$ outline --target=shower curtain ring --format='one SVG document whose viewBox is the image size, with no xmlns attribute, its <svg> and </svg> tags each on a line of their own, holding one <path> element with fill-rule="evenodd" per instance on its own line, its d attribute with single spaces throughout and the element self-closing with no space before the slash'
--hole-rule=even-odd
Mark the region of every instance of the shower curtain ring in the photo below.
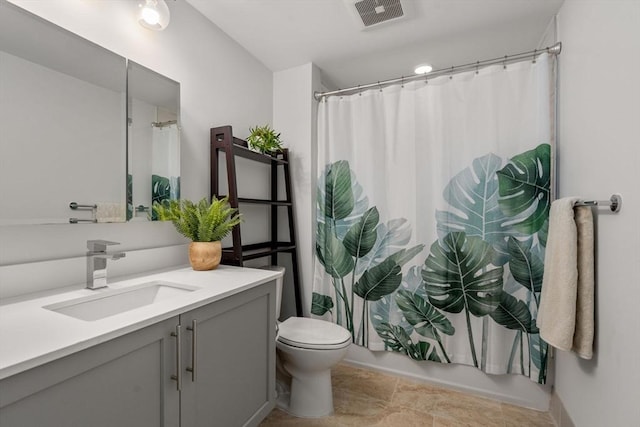
<svg viewBox="0 0 640 427">
<path fill-rule="evenodd" d="M 382 88 L 380 82 L 381 81 L 378 81 L 379 91 L 382 92 Z"/>
<path fill-rule="evenodd" d="M 503 65 L 503 69 L 505 69 L 506 71 L 507 67 L 507 61 L 508 57 L 506 54 L 504 57 Z"/>
<path fill-rule="evenodd" d="M 404 88 L 404 76 L 401 76 L 401 88 Z"/>
<path fill-rule="evenodd" d="M 479 74 L 479 61 L 477 61 L 476 64 L 476 68 L 475 73 L 476 75 Z"/>
<path fill-rule="evenodd" d="M 536 63 L 537 53 L 537 49 L 534 49 L 533 58 L 533 59 L 532 63 L 534 64 Z"/>
<path fill-rule="evenodd" d="M 359 86 L 358 84 L 357 89 L 359 96 L 362 96 L 362 92 L 360 90 L 360 84 Z"/>
<path fill-rule="evenodd" d="M 452 66 L 451 69 L 449 77 L 450 81 L 453 77 L 454 66 Z"/>
</svg>

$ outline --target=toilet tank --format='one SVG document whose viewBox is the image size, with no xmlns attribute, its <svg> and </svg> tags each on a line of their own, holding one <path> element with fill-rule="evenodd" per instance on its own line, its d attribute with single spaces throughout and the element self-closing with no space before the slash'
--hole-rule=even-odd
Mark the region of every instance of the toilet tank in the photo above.
<svg viewBox="0 0 640 427">
<path fill-rule="evenodd" d="M 273 265 L 267 265 L 259 267 L 261 269 L 270 270 L 280 272 L 282 272 L 282 275 L 276 279 L 276 310 L 275 314 L 276 318 L 275 320 L 277 321 L 280 315 L 282 295 L 285 268 L 281 266 Z"/>
</svg>

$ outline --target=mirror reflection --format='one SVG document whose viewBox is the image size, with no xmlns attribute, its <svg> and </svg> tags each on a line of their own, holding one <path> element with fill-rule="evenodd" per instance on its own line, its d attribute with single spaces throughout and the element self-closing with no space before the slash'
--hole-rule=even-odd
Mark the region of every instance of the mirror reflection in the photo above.
<svg viewBox="0 0 640 427">
<path fill-rule="evenodd" d="M 180 180 L 179 83 L 118 55 L 5 1 L 0 1 L 0 225 L 65 223 L 118 222 L 150 219 L 152 202 L 179 198 Z"/>
<path fill-rule="evenodd" d="M 129 160 L 127 202 L 128 210 L 127 215 L 129 220 L 140 220 L 155 219 L 151 210 L 152 203 L 178 199 L 180 190 L 180 147 L 179 114 L 180 84 L 134 62 L 128 61 L 128 105 L 129 117 L 128 124 L 128 156 Z"/>
<path fill-rule="evenodd" d="M 12 5 L 2 1 L 0 19 L 0 145 L 0 224 L 68 223 L 70 217 L 92 218 L 97 214 L 115 221 L 124 221 L 126 151 L 125 147 L 126 99 L 125 95 L 126 59 Z M 69 208 L 70 202 L 100 206 L 92 212 L 73 211 Z"/>
</svg>

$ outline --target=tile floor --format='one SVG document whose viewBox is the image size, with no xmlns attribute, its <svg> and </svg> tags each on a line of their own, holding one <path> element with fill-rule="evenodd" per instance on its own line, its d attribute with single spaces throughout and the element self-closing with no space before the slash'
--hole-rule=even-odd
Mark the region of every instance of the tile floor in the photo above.
<svg viewBox="0 0 640 427">
<path fill-rule="evenodd" d="M 496 401 L 426 384 L 413 382 L 405 379 L 341 364 L 332 371 L 335 414 L 319 419 L 305 419 L 293 417 L 275 408 L 259 427 L 284 427 L 291 426 L 302 427 L 329 426 L 426 427 L 548 427 L 555 426 L 548 413 L 531 410 Z"/>
</svg>

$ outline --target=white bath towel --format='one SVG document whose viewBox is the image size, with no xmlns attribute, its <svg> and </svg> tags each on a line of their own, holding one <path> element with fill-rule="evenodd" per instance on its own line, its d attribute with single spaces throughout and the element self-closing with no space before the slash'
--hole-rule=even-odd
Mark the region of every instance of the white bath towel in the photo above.
<svg viewBox="0 0 640 427">
<path fill-rule="evenodd" d="M 109 223 L 126 222 L 126 208 L 124 203 L 112 202 L 96 202 L 95 219 L 100 223 Z"/>
<path fill-rule="evenodd" d="M 540 305 L 537 321 L 541 338 L 554 347 L 565 351 L 574 350 L 580 358 L 591 359 L 593 351 L 594 319 L 594 255 L 593 222 L 591 208 L 586 206 L 573 207 L 579 197 L 569 197 L 554 201 L 551 206 L 548 238 L 545 259 L 545 267 Z"/>
</svg>

